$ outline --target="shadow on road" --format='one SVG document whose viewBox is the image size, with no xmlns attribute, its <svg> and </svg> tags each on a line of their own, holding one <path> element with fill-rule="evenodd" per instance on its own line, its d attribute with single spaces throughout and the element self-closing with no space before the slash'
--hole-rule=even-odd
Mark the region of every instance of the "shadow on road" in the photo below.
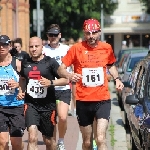
<svg viewBox="0 0 150 150">
<path fill-rule="evenodd" d="M 36 144 L 41 145 L 45 145 L 43 141 L 38 141 L 38 143 Z M 28 143 L 28 140 L 24 140 L 26 141 L 22 141 Z"/>
<path fill-rule="evenodd" d="M 123 119 L 118 119 L 116 122 L 117 124 L 122 126 L 123 128 L 124 126 L 122 120 Z"/>
</svg>

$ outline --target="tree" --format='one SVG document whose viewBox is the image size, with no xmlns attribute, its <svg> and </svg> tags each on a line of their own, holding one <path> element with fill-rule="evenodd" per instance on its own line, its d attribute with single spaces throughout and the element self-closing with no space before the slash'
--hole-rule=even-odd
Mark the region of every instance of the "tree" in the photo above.
<svg viewBox="0 0 150 150">
<path fill-rule="evenodd" d="M 113 13 L 114 9 L 116 8 L 117 4 L 112 3 L 111 0 L 104 0 L 106 1 L 100 0 L 41 0 L 41 9 L 45 10 L 44 11 L 44 16 L 45 28 L 45 32 L 50 23 L 55 23 L 59 24 L 62 29 L 61 32 L 62 32 L 62 36 L 66 38 L 72 37 L 75 39 L 76 39 L 81 36 L 82 36 L 82 25 L 84 20 L 88 18 L 95 18 L 99 20 L 100 20 L 100 13 L 101 9 L 100 5 L 102 1 L 104 5 L 104 11 L 106 14 L 110 14 Z M 36 9 L 36 0 L 30 0 L 30 11 L 32 12 L 33 9 Z M 46 36 L 44 31 L 42 34 L 43 39 Z M 31 20 L 30 20 L 32 23 L 32 16 L 30 16 Z"/>
<path fill-rule="evenodd" d="M 146 8 L 146 12 L 150 14 L 150 0 L 140 0 L 144 5 Z"/>
</svg>

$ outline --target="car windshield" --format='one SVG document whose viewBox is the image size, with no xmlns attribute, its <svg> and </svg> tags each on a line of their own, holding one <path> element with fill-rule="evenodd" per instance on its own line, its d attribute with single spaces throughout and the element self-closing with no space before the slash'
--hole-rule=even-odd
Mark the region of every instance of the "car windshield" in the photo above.
<svg viewBox="0 0 150 150">
<path fill-rule="evenodd" d="M 131 72 L 138 61 L 139 62 L 142 58 L 143 60 L 144 56 L 137 56 L 139 57 L 134 57 L 130 59 L 128 63 L 127 72 Z"/>
</svg>

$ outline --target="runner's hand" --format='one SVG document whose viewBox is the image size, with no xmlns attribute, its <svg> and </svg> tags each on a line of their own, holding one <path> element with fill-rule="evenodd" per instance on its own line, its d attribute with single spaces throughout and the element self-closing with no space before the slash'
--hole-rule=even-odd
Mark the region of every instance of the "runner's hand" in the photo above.
<svg viewBox="0 0 150 150">
<path fill-rule="evenodd" d="M 25 93 L 18 93 L 17 98 L 19 100 L 20 100 L 24 99 L 25 95 Z"/>
<path fill-rule="evenodd" d="M 78 82 L 82 77 L 80 74 L 74 73 L 72 74 L 70 74 L 69 79 L 70 81 L 74 82 Z"/>
<path fill-rule="evenodd" d="M 39 79 L 40 84 L 44 87 L 49 87 L 51 82 L 49 82 L 51 81 L 43 77 L 41 77 L 40 81 Z"/>
<path fill-rule="evenodd" d="M 19 83 L 12 79 L 11 78 L 8 82 L 8 86 L 13 89 L 16 88 L 20 87 L 19 86 Z"/>
<path fill-rule="evenodd" d="M 124 86 L 122 82 L 118 79 L 116 79 L 116 89 L 118 90 L 122 90 Z"/>
</svg>

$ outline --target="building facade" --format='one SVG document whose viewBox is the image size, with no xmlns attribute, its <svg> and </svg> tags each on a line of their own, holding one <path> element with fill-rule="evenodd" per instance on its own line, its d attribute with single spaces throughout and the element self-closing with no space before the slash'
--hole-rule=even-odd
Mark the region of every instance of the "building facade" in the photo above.
<svg viewBox="0 0 150 150">
<path fill-rule="evenodd" d="M 148 46 L 150 39 L 150 15 L 145 13 L 145 8 L 139 0 L 118 0 L 118 7 L 111 16 L 105 16 L 105 23 L 104 30 L 103 28 L 105 40 L 111 44 L 114 49 L 116 55 L 117 55 L 122 46 L 122 41 L 126 41 L 127 46 L 130 47 L 148 47 Z"/>
<path fill-rule="evenodd" d="M 5 34 L 9 36 L 11 40 L 18 37 L 22 38 L 23 46 L 22 50 L 28 51 L 28 47 L 30 32 L 29 12 L 29 0 L 0 0 L 0 35 Z"/>
</svg>

